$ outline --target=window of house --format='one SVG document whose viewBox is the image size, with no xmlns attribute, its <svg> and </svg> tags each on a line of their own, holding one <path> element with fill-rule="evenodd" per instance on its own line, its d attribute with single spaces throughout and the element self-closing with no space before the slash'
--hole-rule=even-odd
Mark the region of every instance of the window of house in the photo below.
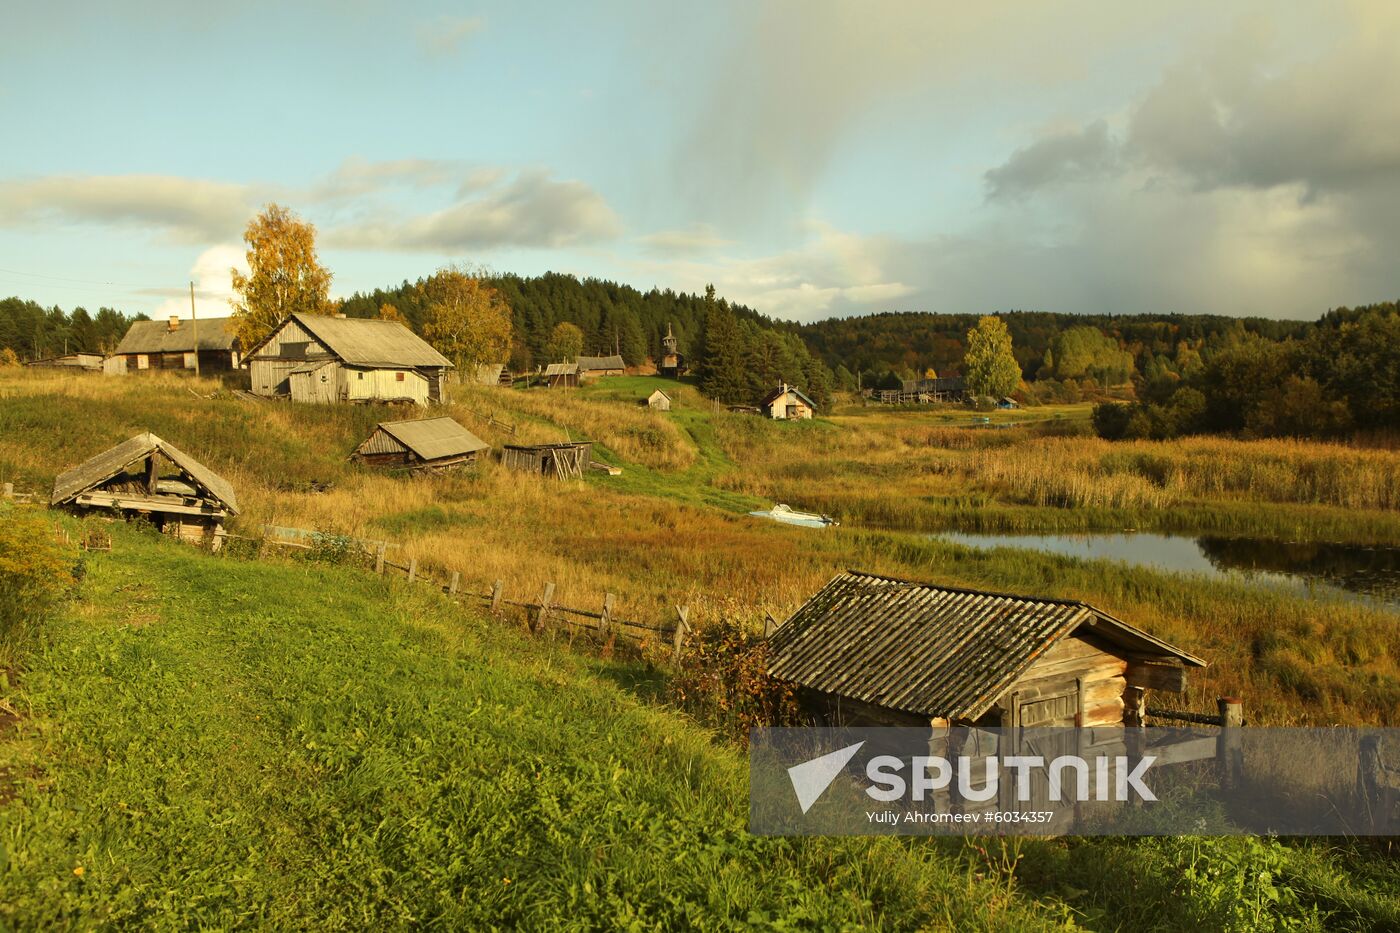
<svg viewBox="0 0 1400 933">
<path fill-rule="evenodd" d="M 363 380 L 364 378 L 364 373 L 360 371 L 357 375 L 358 380 Z"/>
<path fill-rule="evenodd" d="M 401 372 L 396 372 L 396 381 L 401 382 L 405 381 L 405 373 Z"/>
</svg>

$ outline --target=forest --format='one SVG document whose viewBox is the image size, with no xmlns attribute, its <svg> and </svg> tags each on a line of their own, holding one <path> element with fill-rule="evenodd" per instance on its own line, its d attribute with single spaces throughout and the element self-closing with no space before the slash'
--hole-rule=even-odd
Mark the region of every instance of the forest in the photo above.
<svg viewBox="0 0 1400 933">
<path fill-rule="evenodd" d="M 40 359 L 80 351 L 107 353 L 116 347 L 132 321 L 146 319 L 146 315 L 128 315 L 108 307 L 102 307 L 94 314 L 80 306 L 67 313 L 57 306 L 46 308 L 31 300 L 11 297 L 0 299 L 0 351 L 8 349 L 20 360 Z"/>
</svg>

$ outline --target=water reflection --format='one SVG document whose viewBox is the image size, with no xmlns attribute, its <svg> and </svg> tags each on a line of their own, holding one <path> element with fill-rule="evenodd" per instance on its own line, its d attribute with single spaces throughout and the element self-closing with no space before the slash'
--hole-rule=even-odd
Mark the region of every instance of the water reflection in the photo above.
<svg viewBox="0 0 1400 933">
<path fill-rule="evenodd" d="M 981 548 L 1015 547 L 1092 559 L 1106 559 L 1171 571 L 1202 573 L 1209 576 L 1285 586 L 1302 591 L 1358 596 L 1400 609 L 1400 547 L 1377 547 L 1323 543 L 1313 544 L 1260 539 L 1207 537 L 1193 538 L 1144 533 L 1057 535 L 1011 535 L 948 533 L 936 537 L 957 543 Z"/>
</svg>

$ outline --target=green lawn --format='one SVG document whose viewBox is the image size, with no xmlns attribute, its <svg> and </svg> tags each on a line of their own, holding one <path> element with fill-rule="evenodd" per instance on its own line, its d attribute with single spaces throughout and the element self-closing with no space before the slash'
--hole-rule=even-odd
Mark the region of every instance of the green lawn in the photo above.
<svg viewBox="0 0 1400 933">
<path fill-rule="evenodd" d="M 21 716 L 0 738 L 0 927 L 44 928 L 100 925 L 367 928 L 398 926 L 658 929 L 776 923 L 786 928 L 1032 928 L 1047 910 L 981 880 L 956 855 L 892 840 L 784 840 L 749 837 L 743 757 L 676 715 L 648 705 L 625 688 L 636 670 L 595 660 L 454 607 L 427 591 L 408 593 L 364 572 L 311 563 L 258 563 L 219 558 L 119 528 L 114 552 L 91 559 L 82 597 L 29 655 L 26 672 L 5 698 Z"/>
</svg>

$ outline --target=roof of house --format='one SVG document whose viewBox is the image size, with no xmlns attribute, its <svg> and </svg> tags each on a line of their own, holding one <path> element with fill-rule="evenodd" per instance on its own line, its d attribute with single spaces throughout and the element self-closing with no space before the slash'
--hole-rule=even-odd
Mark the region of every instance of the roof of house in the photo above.
<svg viewBox="0 0 1400 933">
<path fill-rule="evenodd" d="M 50 505 L 61 505 L 115 477 L 154 453 L 160 453 L 185 473 L 207 493 L 219 501 L 230 514 L 238 514 L 238 508 L 233 488 L 227 481 L 173 445 L 148 432 L 133 437 L 95 456 L 62 474 L 56 479 Z"/>
<path fill-rule="evenodd" d="M 1047 649 L 1082 626 L 1091 626 L 1095 635 L 1133 656 L 1174 660 L 1203 668 L 1205 662 L 1080 601 L 1001 594 L 906 581 L 849 570 L 832 580 L 773 633 L 769 642 L 769 674 L 817 690 L 897 710 L 932 717 L 974 719 L 984 714 Z"/>
<path fill-rule="evenodd" d="M 297 313 L 291 315 L 245 353 L 245 358 L 253 356 L 274 334 L 293 320 L 345 365 L 373 368 L 451 368 L 454 364 L 401 322 Z"/>
<path fill-rule="evenodd" d="M 768 406 L 787 393 L 792 393 L 798 396 L 810 407 L 815 410 L 817 407 L 810 397 L 795 387 L 786 385 L 782 385 L 771 392 L 759 403 L 763 406 Z"/>
<path fill-rule="evenodd" d="M 462 455 L 486 449 L 490 446 L 450 417 L 378 423 L 377 430 L 384 432 L 424 460 L 434 460 Z"/>
<path fill-rule="evenodd" d="M 619 370 L 625 369 L 624 359 L 619 355 L 609 356 L 580 356 L 577 360 L 577 365 L 580 372 Z"/>
<path fill-rule="evenodd" d="M 667 400 L 670 401 L 670 396 L 661 389 L 656 389 L 648 396 L 648 400 L 656 398 L 658 396 Z"/>
<path fill-rule="evenodd" d="M 577 375 L 579 372 L 579 364 L 575 362 L 560 362 L 547 364 L 544 373 L 544 377 L 549 377 L 571 375 Z"/>
<path fill-rule="evenodd" d="M 176 322 L 176 328 L 172 330 L 167 320 L 134 321 L 115 350 L 113 355 L 171 353 L 190 352 L 194 350 L 194 336 L 197 329 L 200 350 L 231 350 L 236 346 L 237 338 L 236 322 L 232 317 L 200 319 L 196 322 L 182 319 Z"/>
</svg>

